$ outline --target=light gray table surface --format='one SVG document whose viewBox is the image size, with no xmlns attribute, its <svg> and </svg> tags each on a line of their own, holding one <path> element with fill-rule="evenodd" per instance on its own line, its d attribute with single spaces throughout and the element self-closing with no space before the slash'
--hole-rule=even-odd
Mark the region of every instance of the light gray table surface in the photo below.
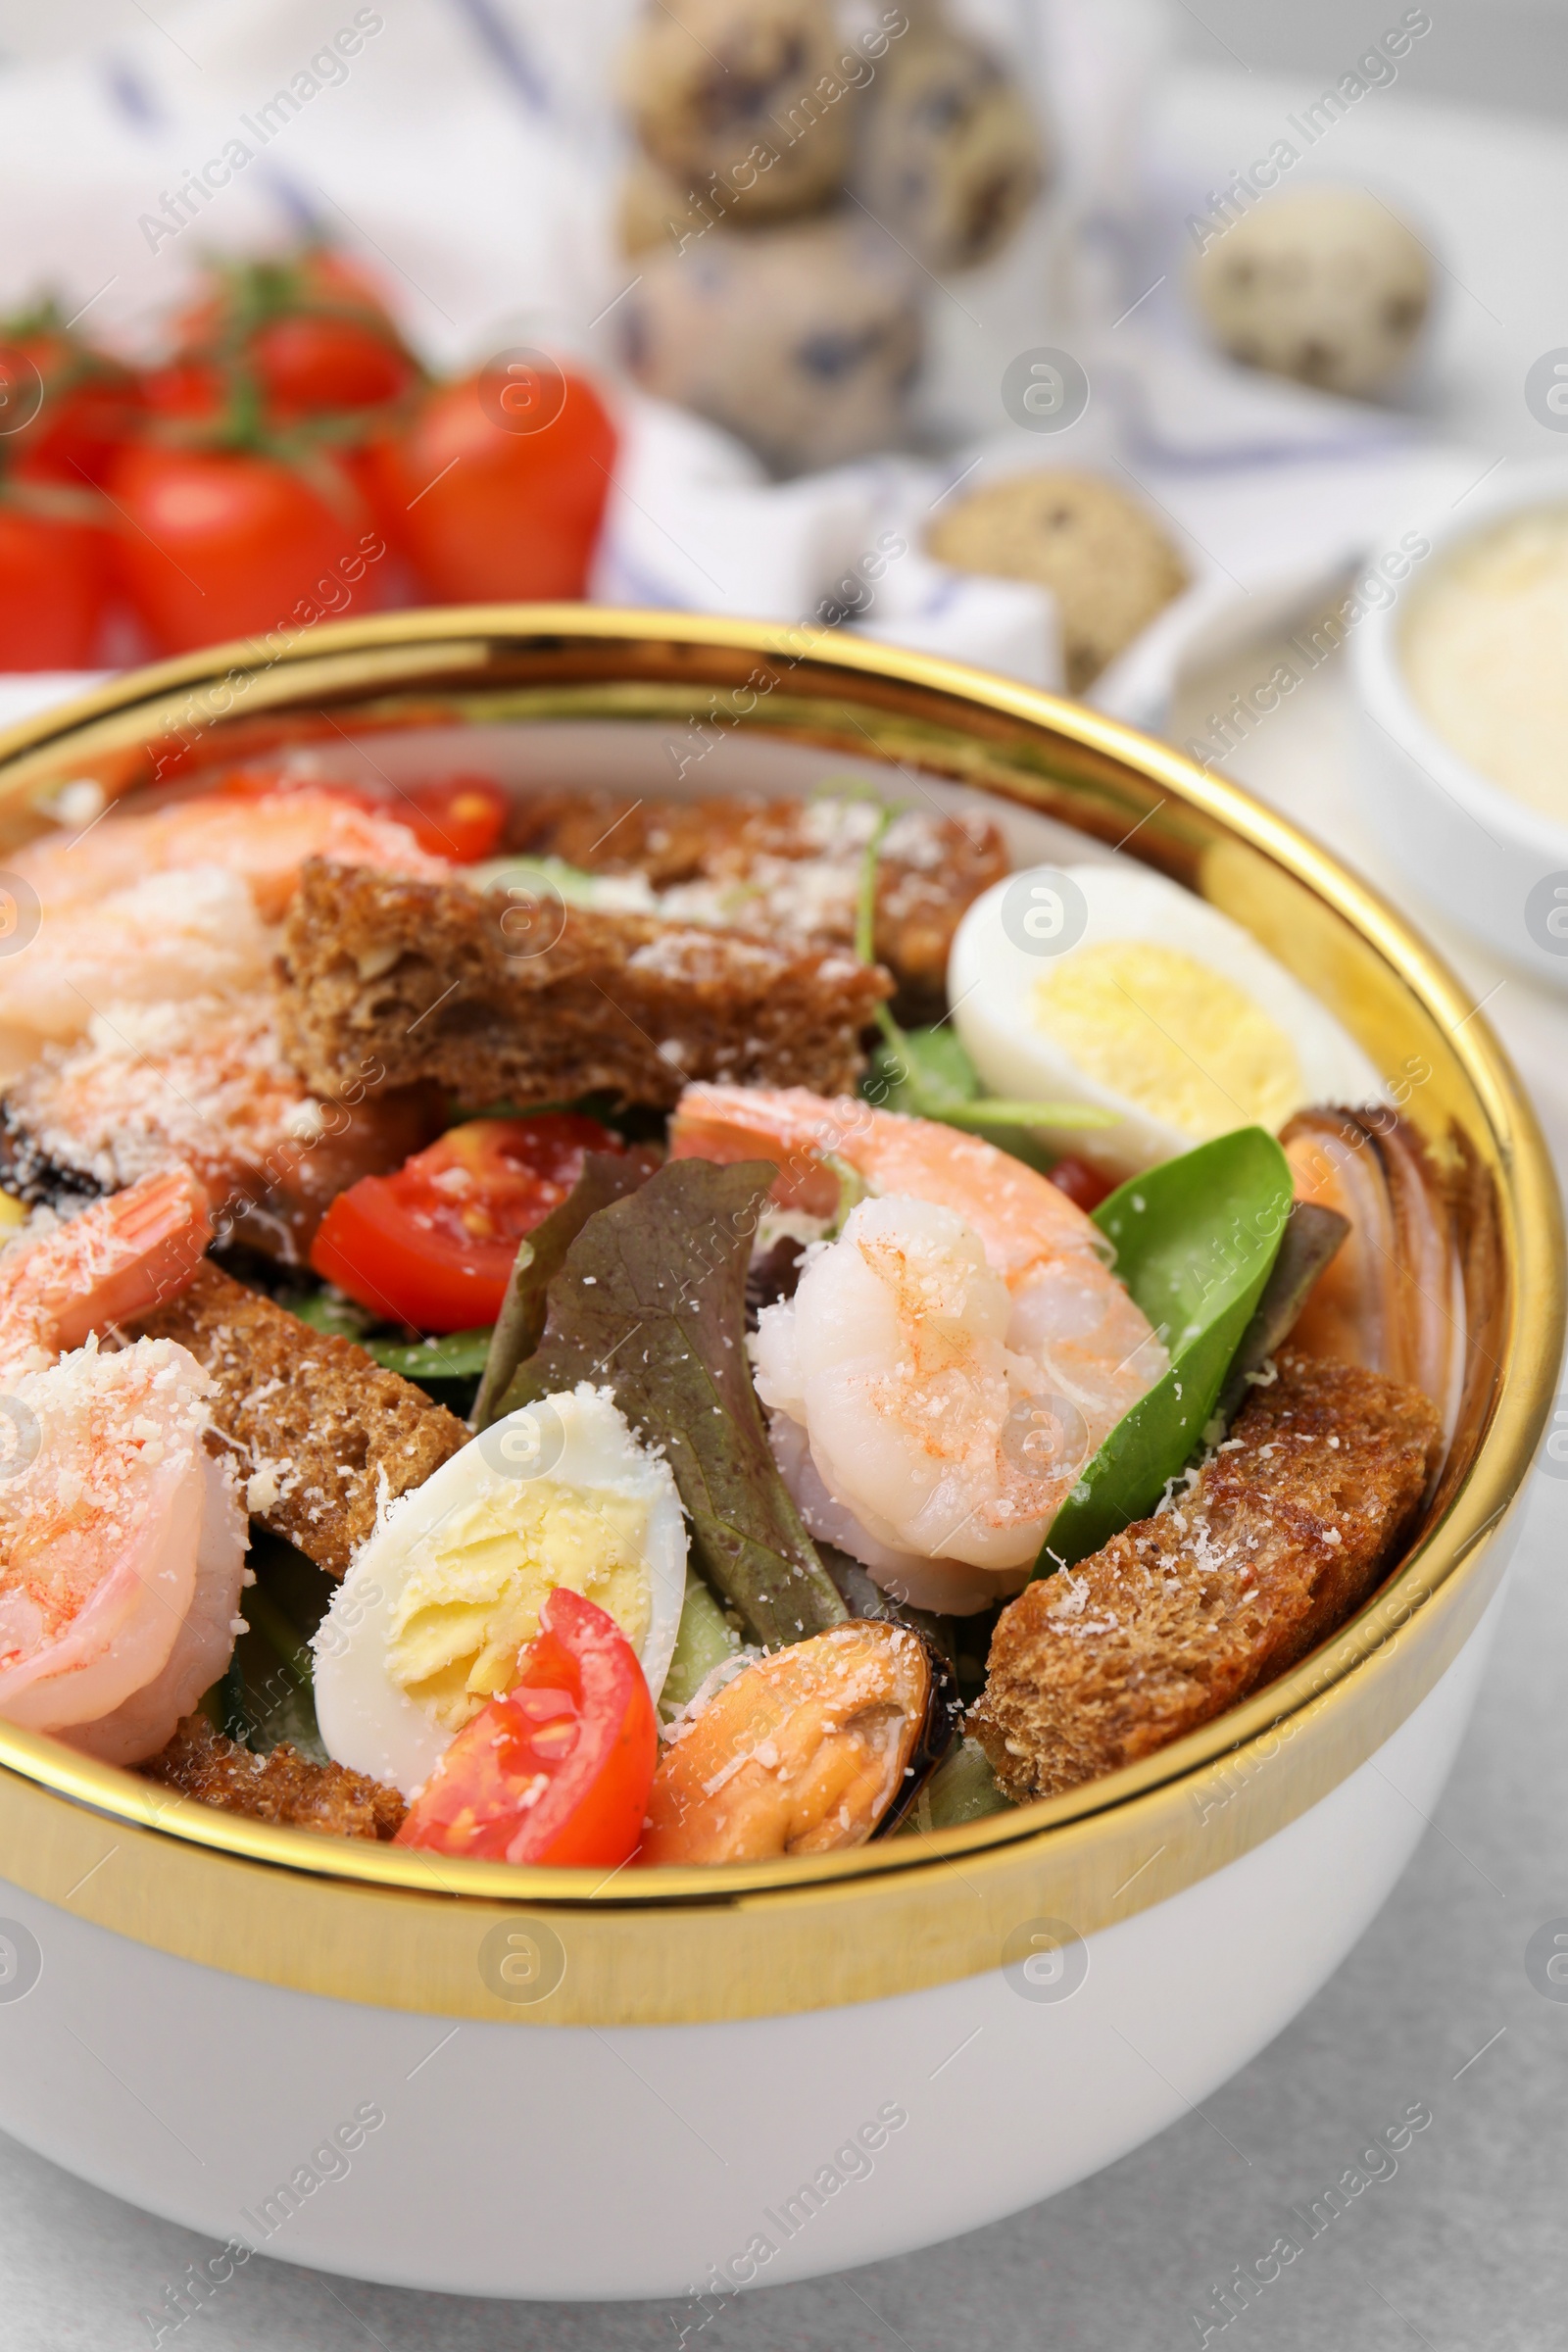
<svg viewBox="0 0 1568 2352">
<path fill-rule="evenodd" d="M 1542 2351 L 1568 2343 L 1568 2003 L 1543 1998 L 1526 1976 L 1525 1946 L 1536 1928 L 1568 1912 L 1568 1726 L 1563 1664 L 1568 1638 L 1568 1485 L 1536 1472 L 1524 1501 L 1522 1535 L 1478 1709 L 1451 1781 L 1396 1893 L 1336 1976 L 1286 2033 L 1197 2112 L 1120 2163 L 1043 2206 L 916 2256 L 739 2299 L 694 2341 L 710 2352 L 793 2352 L 793 2347 L 976 2352 L 1154 2352 L 1200 2343 L 1193 2316 L 1235 2264 L 1251 2263 L 1381 2127 L 1420 2100 L 1433 2124 L 1214 2343 L 1234 2352 Z M 219 2352 L 674 2352 L 689 2306 L 503 2304 L 380 2288 L 256 2258 L 168 2344 Z M 0 2135 L 0 2352 L 127 2352 L 154 2342 L 143 2317 L 210 2243 L 90 2189 Z M 1532 168 L 1557 167 L 1539 127 L 1513 141 L 1494 119 L 1489 171 L 1459 170 L 1456 120 L 1413 107 L 1398 114 L 1398 161 L 1406 180 L 1422 180 L 1464 266 L 1494 228 L 1508 259 L 1507 328 L 1484 354 L 1474 327 L 1455 363 L 1449 430 L 1502 451 L 1522 451 L 1513 413 L 1519 358 L 1560 339 L 1561 253 L 1544 248 L 1545 209 L 1503 187 L 1511 145 Z M 1241 778 L 1404 898 L 1359 821 L 1344 675 L 1328 663 L 1234 761 Z M 1466 973 L 1535 1094 L 1561 1166 L 1568 1167 L 1568 1003 L 1538 991 L 1412 906 Z M 1257 80 L 1188 77 L 1176 96 L 1191 144 L 1220 152 L 1232 123 L 1276 102 Z M 1177 741 L 1257 669 L 1254 649 L 1235 671 L 1192 679 L 1170 730 Z"/>
</svg>

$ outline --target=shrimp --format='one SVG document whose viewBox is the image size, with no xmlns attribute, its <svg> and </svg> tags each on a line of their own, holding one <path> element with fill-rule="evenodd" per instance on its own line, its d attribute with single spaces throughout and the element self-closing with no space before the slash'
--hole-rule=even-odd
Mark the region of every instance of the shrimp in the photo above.
<svg viewBox="0 0 1568 2352">
<path fill-rule="evenodd" d="M 3 1405 L 28 1461 L 0 1486 L 0 1716 L 29 1730 L 57 1733 L 108 1762 L 133 1762 L 158 1751 L 222 1669 L 233 1647 L 247 1533 L 231 1468 L 206 1452 L 211 1382 L 184 1348 L 170 1341 L 141 1340 L 118 1353 L 87 1346 L 41 1372 L 15 1377 Z"/>
<path fill-rule="evenodd" d="M 98 901 L 79 901 L 43 911 L 36 937 L 0 965 L 0 1020 L 32 1043 L 20 1058 L 24 1062 L 36 1056 L 40 1040 L 74 1041 L 98 1009 L 190 999 L 198 995 L 253 996 L 268 986 L 274 943 L 240 876 L 212 866 L 175 873 L 154 873 Z"/>
<path fill-rule="evenodd" d="M 1083 1466 L 1120 1418 L 1169 1368 L 1166 1348 L 1105 1263 L 1102 1240 L 1083 1212 L 1044 1177 L 980 1139 L 847 1100 L 705 1086 L 688 1088 L 671 1128 L 673 1153 L 734 1160 L 766 1155 L 782 1163 L 774 1200 L 822 1212 L 828 1152 L 867 1180 L 878 1195 L 854 1208 L 838 1241 L 810 1250 L 795 1298 L 763 1308 L 754 1348 L 758 1393 L 770 1411 L 773 1449 L 808 1528 L 859 1558 L 876 1579 L 918 1605 L 964 1613 L 1019 1587 Z"/>
<path fill-rule="evenodd" d="M 10 1188 L 28 1198 L 74 1182 L 82 1190 L 129 1185 L 149 1171 L 181 1159 L 201 1181 L 221 1228 L 234 1224 L 244 1242 L 287 1262 L 302 1262 L 329 1200 L 365 1175 L 386 1173 L 431 1140 L 444 1123 L 444 1100 L 435 1089 L 358 1090 L 358 1102 L 318 1102 L 283 1056 L 269 1005 L 208 997 L 143 1005 L 117 1005 L 90 1020 L 84 1040 L 51 1047 L 5 1093 Z"/>
<path fill-rule="evenodd" d="M 440 879 L 451 871 L 449 861 L 424 852 L 407 825 L 321 787 L 308 787 L 252 798 L 211 793 L 144 810 L 112 811 L 81 834 L 48 834 L 16 854 L 10 868 L 33 889 L 46 912 L 100 900 L 151 874 L 216 867 L 242 876 L 264 920 L 280 920 L 306 860 L 317 856 L 347 865 L 366 865 L 410 878 Z"/>
<path fill-rule="evenodd" d="M 846 1163 L 878 1194 L 905 1194 L 955 1209 L 980 1236 L 988 1260 L 1015 1291 L 1067 1252 L 1103 1258 L 1108 1247 L 1083 1211 L 1060 1189 L 1028 1165 L 981 1139 L 934 1121 L 884 1111 L 853 1097 L 823 1099 L 804 1089 L 771 1090 L 695 1083 L 685 1089 L 670 1123 L 670 1156 L 695 1156 L 725 1162 L 770 1157 L 781 1167 L 772 1197 L 779 1207 L 831 1216 L 839 1204 L 839 1181 L 829 1159 Z"/>
<path fill-rule="evenodd" d="M 437 878 L 450 870 L 445 860 L 427 856 L 406 826 L 320 790 L 309 789 L 249 801 L 210 794 L 144 814 L 111 813 L 80 835 L 48 834 L 13 856 L 8 886 L 21 920 L 37 918 L 34 935 L 0 962 L 0 1029 L 37 1038 L 71 1039 L 81 1033 L 93 1011 L 113 1004 L 253 993 L 268 982 L 274 947 L 270 928 L 281 916 L 307 858 L 317 856 L 418 878 Z"/>
<path fill-rule="evenodd" d="M 44 1233 L 22 1233 L 0 1258 L 0 1377 L 15 1369 L 36 1370 L 114 1323 L 132 1318 L 187 1287 L 212 1238 L 206 1193 L 188 1167 L 178 1163 L 153 1172 L 128 1189 L 91 1204 L 74 1218 Z"/>
<path fill-rule="evenodd" d="M 185 1348 L 169 1340 L 142 1340 L 112 1353 L 97 1348 L 98 1331 L 185 1286 L 198 1265 L 208 1233 L 205 1196 L 187 1168 L 164 1170 L 46 1234 L 22 1238 L 0 1260 L 0 1416 L 12 1441 L 0 1465 L 0 1716 L 30 1730 L 58 1733 L 111 1762 L 133 1762 L 157 1751 L 226 1662 L 235 1633 L 247 1537 L 232 1468 L 207 1451 L 213 1383 Z"/>
</svg>

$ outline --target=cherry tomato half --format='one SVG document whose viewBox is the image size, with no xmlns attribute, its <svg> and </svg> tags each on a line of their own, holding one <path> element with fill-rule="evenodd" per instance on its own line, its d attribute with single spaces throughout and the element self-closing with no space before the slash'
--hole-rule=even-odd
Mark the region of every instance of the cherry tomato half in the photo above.
<svg viewBox="0 0 1568 2352">
<path fill-rule="evenodd" d="M 1049 1179 L 1084 1211 L 1090 1214 L 1115 1188 L 1114 1183 L 1082 1160 L 1067 1154 L 1049 1169 Z"/>
<path fill-rule="evenodd" d="M 507 393 L 517 387 L 483 375 L 431 389 L 407 431 L 376 448 L 369 480 L 385 532 L 400 541 L 431 595 L 446 601 L 577 599 L 584 594 L 614 462 L 616 434 L 592 385 L 579 375 L 564 373 L 557 386 L 564 401 L 549 422 L 534 430 L 513 430 L 497 420 Z"/>
<path fill-rule="evenodd" d="M 543 1605 L 540 1634 L 520 1652 L 518 1679 L 507 1693 L 488 1702 L 452 1741 L 400 1829 L 396 1842 L 457 1856 L 561 1867 L 613 1868 L 628 1858 L 639 1842 L 658 1756 L 658 1730 L 653 1704 L 636 1653 L 608 1613 L 568 1587 L 557 1587 Z"/>
<path fill-rule="evenodd" d="M 116 536 L 116 561 L 124 589 L 160 650 L 171 653 L 372 609 L 380 596 L 379 557 L 386 551 L 357 489 L 330 458 L 320 454 L 310 473 L 270 456 L 230 450 L 184 450 L 147 445 L 123 453 L 108 484 L 122 519 Z"/>
<path fill-rule="evenodd" d="M 622 1141 L 590 1117 L 574 1112 L 546 1112 L 515 1119 L 480 1119 L 459 1125 L 389 1177 L 366 1177 L 331 1202 L 311 1250 L 313 1270 L 377 1314 L 431 1334 L 474 1329 L 496 1321 L 519 1241 L 570 1194 L 588 1152 L 621 1152 Z"/>
</svg>

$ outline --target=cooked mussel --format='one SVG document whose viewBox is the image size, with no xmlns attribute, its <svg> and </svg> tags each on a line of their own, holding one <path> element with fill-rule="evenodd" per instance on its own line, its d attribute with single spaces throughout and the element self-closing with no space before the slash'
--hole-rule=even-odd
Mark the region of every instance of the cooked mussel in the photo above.
<svg viewBox="0 0 1568 2352">
<path fill-rule="evenodd" d="M 1422 1390 L 1440 1409 L 1447 1437 L 1454 1427 L 1464 1371 L 1467 1322 L 1460 1249 L 1448 1187 L 1419 1134 L 1390 1107 L 1311 1107 L 1297 1114 L 1281 1133 L 1298 1199 L 1338 1211 L 1349 1220 L 1350 1232 L 1313 1288 L 1292 1334 L 1292 1343 L 1303 1352 L 1371 1369 Z"/>
<path fill-rule="evenodd" d="M 895 1827 L 956 1737 L 958 1713 L 954 1686 L 944 1664 L 920 1633 L 888 1619 L 858 1619 L 752 1661 L 709 1698 L 668 1746 L 656 1773 L 640 1859 L 645 1864 L 726 1863 L 847 1849 Z"/>
</svg>

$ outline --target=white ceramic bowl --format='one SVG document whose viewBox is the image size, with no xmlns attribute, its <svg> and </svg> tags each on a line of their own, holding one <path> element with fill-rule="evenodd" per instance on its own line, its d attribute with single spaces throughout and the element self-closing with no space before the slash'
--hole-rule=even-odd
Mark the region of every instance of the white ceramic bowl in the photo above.
<svg viewBox="0 0 1568 2352">
<path fill-rule="evenodd" d="M 132 787 L 172 745 L 214 760 L 305 743 L 324 761 L 405 775 L 457 754 L 506 778 L 785 792 L 845 771 L 884 794 L 962 808 L 980 792 L 1021 858 L 1136 854 L 1239 918 L 1344 1019 L 1384 1072 L 1420 1068 L 1408 1110 L 1465 1177 L 1470 1358 L 1454 1449 L 1409 1557 L 1357 1616 L 1279 1683 L 1144 1763 L 1067 1795 L 926 1838 L 723 1871 L 523 1872 L 277 1829 L 212 1811 L 37 1737 L 0 1725 L 0 2126 L 70 2170 L 218 2240 L 205 2282 L 215 2293 L 253 2252 L 418 2287 L 533 2297 L 676 2296 L 686 2342 L 743 2286 L 853 2266 L 981 2225 L 1091 2174 L 1183 2113 L 1272 2038 L 1334 1969 L 1393 1886 L 1441 1789 L 1471 1708 L 1509 1542 L 1506 1520 L 1550 1403 L 1561 1342 L 1563 1282 L 1555 1183 L 1527 1104 L 1464 994 L 1392 911 L 1278 818 L 1171 752 L 1085 709 L 942 662 L 804 631 L 589 609 L 511 608 L 399 616 L 317 630 L 280 654 L 232 647 L 133 676 L 0 739 L 0 823 L 14 839 L 65 775 Z"/>
<path fill-rule="evenodd" d="M 1358 710 L 1358 752 L 1369 818 L 1396 867 L 1432 904 L 1505 957 L 1558 989 L 1568 990 L 1568 919 L 1559 912 L 1555 929 L 1547 929 L 1545 916 L 1568 904 L 1568 824 L 1555 822 L 1472 767 L 1423 717 L 1410 692 L 1401 656 L 1401 634 L 1413 598 L 1453 551 L 1516 513 L 1544 506 L 1568 506 L 1568 462 L 1504 468 L 1462 502 L 1409 516 L 1407 529 L 1431 550 L 1405 568 L 1396 602 L 1362 616 L 1349 637 L 1349 658 Z M 1403 552 L 1393 536 L 1377 562 Z M 1561 903 L 1553 895 L 1558 881 L 1565 887 Z"/>
</svg>

